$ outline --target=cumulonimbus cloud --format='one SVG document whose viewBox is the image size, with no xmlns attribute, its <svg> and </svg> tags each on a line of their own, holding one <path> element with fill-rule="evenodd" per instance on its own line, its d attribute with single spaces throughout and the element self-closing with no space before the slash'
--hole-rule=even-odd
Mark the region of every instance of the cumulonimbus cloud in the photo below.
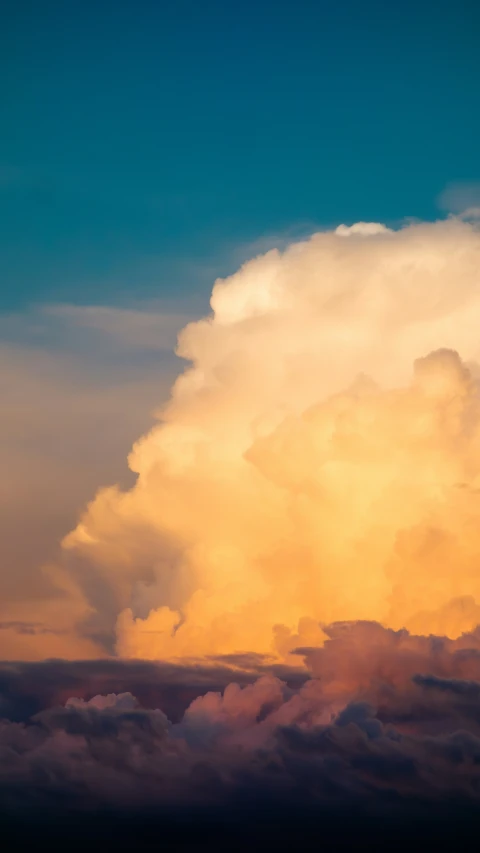
<svg viewBox="0 0 480 853">
<path fill-rule="evenodd" d="M 214 284 L 210 316 L 189 324 L 179 335 L 178 354 L 191 363 L 176 382 L 158 425 L 135 445 L 128 461 L 138 480 L 131 490 L 101 489 L 63 545 L 67 559 L 93 573 L 110 597 L 109 623 L 116 612 L 116 649 L 120 656 L 156 659 L 253 651 L 287 658 L 294 647 L 320 644 L 325 637 L 320 624 L 337 620 L 374 619 L 387 626 L 456 636 L 478 624 L 480 607 L 478 507 L 480 480 L 480 403 L 478 379 L 480 303 L 480 233 L 475 224 L 453 219 L 436 223 L 410 225 L 396 232 L 368 222 L 318 234 L 281 252 L 273 250 L 245 264 L 234 276 Z"/>
</svg>

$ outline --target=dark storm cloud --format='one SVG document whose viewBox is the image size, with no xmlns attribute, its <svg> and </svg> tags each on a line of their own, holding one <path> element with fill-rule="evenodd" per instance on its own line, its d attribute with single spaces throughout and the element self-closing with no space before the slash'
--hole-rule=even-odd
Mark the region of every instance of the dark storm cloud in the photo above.
<svg viewBox="0 0 480 853">
<path fill-rule="evenodd" d="M 31 716 L 56 705 L 62 705 L 72 696 L 89 700 L 98 694 L 131 692 L 143 708 L 161 707 L 172 721 L 179 720 L 190 703 L 197 697 L 211 691 L 221 691 L 234 680 L 243 686 L 252 682 L 266 672 L 272 672 L 293 687 L 299 687 L 309 676 L 303 671 L 278 665 L 272 667 L 259 655 L 239 655 L 188 664 L 177 665 L 173 663 L 134 660 L 104 659 L 85 661 L 50 660 L 37 662 L 0 662 L 0 716 L 16 722 L 26 722 Z"/>
<path fill-rule="evenodd" d="M 455 641 L 386 630 L 373 622 L 327 626 L 328 639 L 323 649 L 305 650 L 311 672 L 272 666 L 258 655 L 236 656 L 187 665 L 116 660 L 1 664 L 0 795 L 4 819 L 12 830 L 27 816 L 33 827 L 84 826 L 101 833 L 107 825 L 116 827 L 112 837 L 125 840 L 130 832 L 150 826 L 159 844 L 168 840 L 169 850 L 192 830 L 192 847 L 227 844 L 234 849 L 284 849 L 291 832 L 303 848 L 314 839 L 326 849 L 348 835 L 344 816 L 364 833 L 364 839 L 415 823 L 417 834 L 456 831 L 457 841 L 480 809 L 480 659 L 476 633 Z"/>
</svg>

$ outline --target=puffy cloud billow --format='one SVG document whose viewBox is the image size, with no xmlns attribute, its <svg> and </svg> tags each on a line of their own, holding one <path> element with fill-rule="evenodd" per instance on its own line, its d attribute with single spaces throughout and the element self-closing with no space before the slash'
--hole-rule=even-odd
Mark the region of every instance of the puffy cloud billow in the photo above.
<svg viewBox="0 0 480 853">
<path fill-rule="evenodd" d="M 363 223 L 317 234 L 280 252 L 274 249 L 244 265 L 237 273 L 213 287 L 210 317 L 189 324 L 179 335 L 178 354 L 191 363 L 177 381 L 155 428 L 135 445 L 128 461 L 137 478 L 132 489 L 102 488 L 64 542 L 65 559 L 91 609 L 90 630 L 121 657 L 165 659 L 254 651 L 288 661 L 293 647 L 322 643 L 322 624 L 349 619 L 377 620 L 385 626 L 454 637 L 478 624 L 480 600 L 479 573 L 480 398 L 479 394 L 480 232 L 476 224 L 452 219 L 432 224 L 413 224 L 394 232 L 379 224 Z"/>
</svg>

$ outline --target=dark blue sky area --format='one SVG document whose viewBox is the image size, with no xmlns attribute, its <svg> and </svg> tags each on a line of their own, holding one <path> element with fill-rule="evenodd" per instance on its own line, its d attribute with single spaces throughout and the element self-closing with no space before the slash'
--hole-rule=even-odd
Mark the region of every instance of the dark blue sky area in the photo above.
<svg viewBox="0 0 480 853">
<path fill-rule="evenodd" d="M 480 180 L 480 4 L 473 0 L 404 2 L 287 0 L 171 0 L 12 0 L 4 5 L 0 50 L 2 123 L 0 143 L 0 308 L 4 310 L 40 301 L 108 302 L 155 297 L 173 298 L 205 288 L 213 276 L 231 271 L 234 249 L 260 238 L 362 219 L 393 223 L 407 216 L 431 219 L 439 215 L 437 197 L 448 183 Z"/>
</svg>

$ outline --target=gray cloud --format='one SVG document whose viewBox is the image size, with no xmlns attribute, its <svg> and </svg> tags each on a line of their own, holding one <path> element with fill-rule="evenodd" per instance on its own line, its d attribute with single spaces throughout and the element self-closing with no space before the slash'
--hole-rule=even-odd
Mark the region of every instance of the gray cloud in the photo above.
<svg viewBox="0 0 480 853">
<path fill-rule="evenodd" d="M 475 634 L 452 641 L 439 637 L 424 638 L 387 630 L 373 623 L 348 623 L 326 629 L 330 638 L 319 651 L 310 675 L 291 668 L 272 670 L 257 658 L 255 670 L 233 669 L 221 659 L 199 665 L 156 664 L 137 661 L 48 662 L 0 665 L 0 693 L 4 720 L 0 726 L 0 788 L 4 821 L 44 821 L 43 827 L 75 826 L 76 817 L 91 828 L 104 819 L 116 838 L 120 826 L 149 826 L 187 843 L 179 827 L 191 826 L 190 844 L 204 842 L 205 826 L 213 849 L 239 838 L 252 849 L 275 849 L 294 833 L 298 842 L 305 840 L 331 850 L 359 838 L 360 844 L 378 838 L 395 850 L 396 828 L 413 849 L 425 849 L 425 832 L 431 844 L 444 836 L 461 842 L 476 825 L 480 796 L 480 732 L 478 714 L 472 713 L 480 687 L 479 639 Z M 347 686 L 336 664 L 354 646 L 357 650 L 357 667 Z M 322 675 L 318 670 L 318 655 L 324 657 Z M 469 671 L 470 679 L 452 676 Z"/>
<path fill-rule="evenodd" d="M 439 196 L 438 203 L 441 209 L 455 215 L 465 218 L 471 218 L 476 219 L 480 218 L 480 182 L 456 182 L 448 185 Z"/>
<path fill-rule="evenodd" d="M 185 315 L 163 313 L 155 306 L 131 309 L 84 306 L 42 306 L 20 314 L 0 316 L 0 466 L 2 473 L 0 480 L 0 582 L 1 608 L 0 655 L 16 657 L 42 656 L 41 645 L 31 643 L 32 636 L 39 637 L 39 627 L 27 631 L 24 626 L 42 621 L 34 611 L 42 601 L 58 601 L 53 607 L 58 610 L 68 595 L 43 568 L 57 558 L 60 540 L 74 524 L 80 510 L 102 484 L 114 482 L 129 484 L 133 477 L 125 462 L 133 441 L 153 423 L 153 413 L 167 396 L 172 380 L 182 365 L 171 351 L 179 327 L 185 324 Z M 63 626 L 51 625 L 48 633 L 62 635 Z"/>
</svg>

